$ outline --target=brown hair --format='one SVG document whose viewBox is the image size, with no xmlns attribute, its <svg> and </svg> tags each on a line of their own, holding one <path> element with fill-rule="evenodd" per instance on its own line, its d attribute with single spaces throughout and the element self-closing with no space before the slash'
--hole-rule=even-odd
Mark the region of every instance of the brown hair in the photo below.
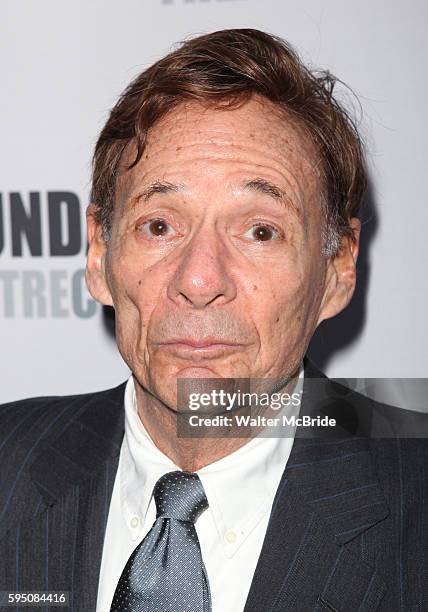
<svg viewBox="0 0 428 612">
<path fill-rule="evenodd" d="M 137 153 L 128 170 L 138 163 L 144 151 L 148 130 L 161 118 L 180 103 L 190 100 L 221 106 L 233 107 L 247 101 L 254 93 L 264 96 L 293 118 L 311 138 L 320 154 L 323 188 L 321 201 L 325 218 L 323 253 L 328 257 L 337 251 L 342 235 L 353 235 L 348 220 L 358 212 L 365 192 L 367 180 L 362 144 L 354 121 L 332 94 L 337 79 L 327 71 L 312 72 L 304 65 L 295 51 L 281 38 L 253 29 L 230 29 L 203 35 L 189 40 L 141 73 L 125 90 L 112 110 L 96 144 L 93 160 L 93 175 L 91 199 L 97 206 L 97 221 L 102 224 L 104 239 L 109 239 L 117 180 L 125 148 L 132 142 L 136 147 Z"/>
</svg>

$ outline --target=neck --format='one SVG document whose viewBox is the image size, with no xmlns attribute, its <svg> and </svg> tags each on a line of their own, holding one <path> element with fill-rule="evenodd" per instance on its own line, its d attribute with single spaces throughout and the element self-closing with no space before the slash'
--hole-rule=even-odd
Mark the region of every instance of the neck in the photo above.
<svg viewBox="0 0 428 612">
<path fill-rule="evenodd" d="M 138 413 L 140 419 L 157 448 L 176 464 L 180 468 L 185 471 L 194 472 L 232 453 L 247 443 L 264 428 L 262 426 L 249 428 L 249 435 L 244 438 L 238 428 L 234 429 L 238 434 L 234 438 L 230 431 L 228 437 L 182 437 L 177 434 L 177 412 L 165 404 L 159 399 L 146 391 L 138 382 L 134 375 L 134 381 Z M 299 373 L 298 369 L 285 388 L 290 394 L 295 387 Z M 262 415 L 267 418 L 278 416 L 278 410 L 274 411 L 270 408 L 263 408 Z M 250 414 L 246 407 L 240 414 Z"/>
<path fill-rule="evenodd" d="M 177 437 L 177 413 L 156 398 L 149 394 L 136 382 L 135 386 L 138 411 L 139 416 L 146 430 L 156 446 L 178 466 L 185 471 L 194 472 L 230 454 L 248 442 L 248 438 L 198 438 L 191 438 Z"/>
</svg>

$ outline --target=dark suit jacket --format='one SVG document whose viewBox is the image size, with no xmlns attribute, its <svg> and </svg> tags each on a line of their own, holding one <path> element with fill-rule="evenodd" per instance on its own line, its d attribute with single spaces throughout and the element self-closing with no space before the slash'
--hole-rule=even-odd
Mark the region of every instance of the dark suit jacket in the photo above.
<svg viewBox="0 0 428 612">
<path fill-rule="evenodd" d="M 428 444 L 426 439 L 372 439 L 364 436 L 373 411 L 362 397 L 354 394 L 343 404 L 337 402 L 337 395 L 327 378 L 316 399 L 307 396 L 301 407 L 304 413 L 333 411 L 338 419 L 342 413 L 342 438 L 297 436 L 274 501 L 268 528 L 244 612 L 286 611 L 387 612 L 422 612 L 428 610 Z M 108 511 L 124 430 L 124 384 L 110 390 L 77 396 L 35 398 L 0 406 L 0 517 L 0 590 L 66 590 L 71 592 L 71 609 L 75 612 L 95 611 L 100 564 Z M 304 376 L 323 376 L 307 361 Z"/>
</svg>

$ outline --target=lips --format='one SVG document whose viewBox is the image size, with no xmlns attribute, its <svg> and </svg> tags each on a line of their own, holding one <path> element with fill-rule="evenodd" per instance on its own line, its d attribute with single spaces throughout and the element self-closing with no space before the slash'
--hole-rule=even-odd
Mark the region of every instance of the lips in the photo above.
<svg viewBox="0 0 428 612">
<path fill-rule="evenodd" d="M 161 342 L 160 344 L 167 345 L 181 345 L 191 347 L 196 349 L 209 347 L 214 346 L 241 346 L 237 343 L 226 340 L 215 338 L 209 337 L 204 339 L 178 338 L 173 339 L 165 342 Z"/>
<path fill-rule="evenodd" d="M 223 356 L 227 353 L 234 352 L 241 350 L 245 346 L 232 342 L 215 338 L 194 339 L 188 338 L 177 338 L 167 341 L 158 343 L 159 347 L 170 352 L 176 356 L 181 358 L 190 360 L 213 359 Z"/>
</svg>

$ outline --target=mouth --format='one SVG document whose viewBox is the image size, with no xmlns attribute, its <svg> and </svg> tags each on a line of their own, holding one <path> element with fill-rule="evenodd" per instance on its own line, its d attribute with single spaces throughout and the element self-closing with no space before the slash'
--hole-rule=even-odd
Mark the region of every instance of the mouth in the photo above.
<svg viewBox="0 0 428 612">
<path fill-rule="evenodd" d="M 227 341 L 212 338 L 200 339 L 198 340 L 185 338 L 183 339 L 175 339 L 165 342 L 158 343 L 158 346 L 175 354 L 180 357 L 193 359 L 216 358 L 231 352 L 235 352 L 243 349 L 245 345 Z"/>
</svg>

